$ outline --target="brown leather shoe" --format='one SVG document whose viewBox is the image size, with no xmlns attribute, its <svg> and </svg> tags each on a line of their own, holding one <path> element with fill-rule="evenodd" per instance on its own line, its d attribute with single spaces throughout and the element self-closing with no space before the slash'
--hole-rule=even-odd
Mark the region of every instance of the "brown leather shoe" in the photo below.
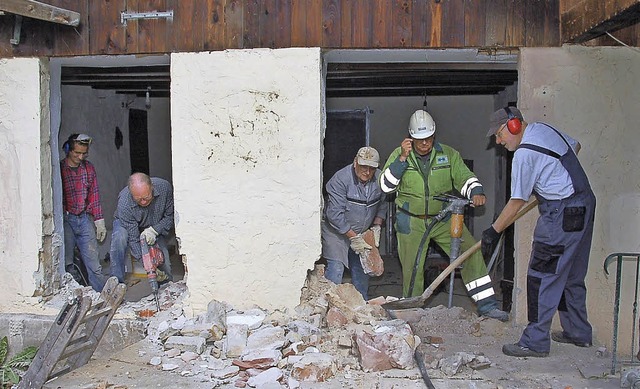
<svg viewBox="0 0 640 389">
<path fill-rule="evenodd" d="M 593 343 L 589 342 L 584 342 L 575 340 L 570 338 L 563 333 L 565 332 L 560 331 L 558 332 L 553 332 L 551 335 L 552 340 L 556 342 L 569 344 L 573 344 L 579 347 L 591 347 Z"/>
</svg>

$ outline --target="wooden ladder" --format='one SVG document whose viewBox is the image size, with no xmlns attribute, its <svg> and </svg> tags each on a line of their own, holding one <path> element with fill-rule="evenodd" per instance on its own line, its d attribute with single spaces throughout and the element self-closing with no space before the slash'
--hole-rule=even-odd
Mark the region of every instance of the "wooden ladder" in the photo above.
<svg viewBox="0 0 640 389">
<path fill-rule="evenodd" d="M 51 327 L 23 378 L 18 385 L 18 389 L 26 389 L 41 388 L 49 379 L 59 376 L 86 364 L 92 356 L 117 309 L 123 300 L 127 288 L 125 284 L 119 283 L 116 277 L 111 277 L 107 281 L 96 303 L 92 305 L 91 296 L 83 296 L 81 289 L 74 290 L 66 305 L 62 309 Z M 61 361 L 65 361 L 55 372 L 54 369 Z"/>
</svg>

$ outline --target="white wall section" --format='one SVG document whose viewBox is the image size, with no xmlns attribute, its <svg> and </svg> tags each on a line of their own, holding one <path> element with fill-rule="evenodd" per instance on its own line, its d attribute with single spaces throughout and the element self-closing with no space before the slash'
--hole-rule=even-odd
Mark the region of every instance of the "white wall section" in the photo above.
<svg viewBox="0 0 640 389">
<path fill-rule="evenodd" d="M 637 52 L 629 48 L 566 46 L 562 48 L 521 48 L 521 61 L 519 95 L 519 105 L 527 122 L 543 121 L 555 126 L 577 139 L 583 146 L 578 156 L 588 176 L 597 199 L 596 217 L 587 283 L 587 304 L 589 308 L 589 317 L 598 341 L 610 345 L 611 340 L 614 302 L 615 264 L 610 267 L 611 276 L 605 277 L 602 264 L 609 253 L 630 250 L 639 252 L 637 227 L 640 223 L 640 179 L 637 124 L 640 120 L 638 105 L 638 91 L 640 87 L 640 63 Z M 618 345 L 631 344 L 630 318 L 635 282 L 635 263 L 629 263 L 623 282 L 621 307 L 623 312 Z M 518 317 L 521 322 L 526 320 L 526 307 L 524 299 L 526 288 L 526 269 L 531 243 L 530 233 L 520 234 L 518 243 L 516 295 L 519 291 L 518 304 L 521 308 Z"/>
<path fill-rule="evenodd" d="M 173 174 L 176 211 L 181 215 L 175 233 L 181 240 L 181 253 L 186 255 L 191 308 L 196 312 L 205 310 L 210 299 L 227 301 L 238 307 L 257 305 L 266 308 L 291 308 L 298 304 L 306 273 L 320 256 L 321 179 L 324 124 L 321 51 L 317 48 L 275 50 L 265 49 L 173 54 L 171 60 L 171 99 Z"/>
<path fill-rule="evenodd" d="M 37 59 L 30 58 L 0 59 L 0 176 L 2 180 L 0 187 L 0 260 L 0 312 L 25 312 L 22 304 L 37 293 L 45 266 L 40 267 L 39 259 L 51 256 L 45 250 L 43 235 L 51 233 L 52 227 L 51 219 L 50 154 L 47 147 L 49 134 L 48 115 L 48 74 L 46 64 Z M 49 175 L 43 186 L 42 178 L 45 173 Z"/>
</svg>

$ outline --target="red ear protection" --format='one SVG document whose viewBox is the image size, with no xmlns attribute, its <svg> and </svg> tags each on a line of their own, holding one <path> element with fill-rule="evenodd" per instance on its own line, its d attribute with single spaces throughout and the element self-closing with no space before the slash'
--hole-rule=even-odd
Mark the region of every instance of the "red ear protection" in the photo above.
<svg viewBox="0 0 640 389">
<path fill-rule="evenodd" d="M 522 128 L 522 123 L 520 119 L 513 114 L 509 107 L 505 107 L 504 109 L 508 116 L 507 127 L 508 130 L 511 134 L 516 135 L 520 133 Z"/>
</svg>

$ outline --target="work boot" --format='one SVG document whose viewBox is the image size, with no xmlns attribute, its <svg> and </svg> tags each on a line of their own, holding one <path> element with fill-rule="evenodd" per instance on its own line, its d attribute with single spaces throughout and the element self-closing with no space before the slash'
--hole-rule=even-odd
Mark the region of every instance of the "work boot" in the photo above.
<svg viewBox="0 0 640 389">
<path fill-rule="evenodd" d="M 494 308 L 480 315 L 483 317 L 491 318 L 496 319 L 503 322 L 507 322 L 509 320 L 509 316 L 508 313 L 497 308 Z"/>
<path fill-rule="evenodd" d="M 565 335 L 563 331 L 559 331 L 557 332 L 552 332 L 551 337 L 555 342 L 571 344 L 575 345 L 579 347 L 591 347 L 593 343 L 589 342 L 584 342 L 572 339 L 569 337 Z"/>
<path fill-rule="evenodd" d="M 549 353 L 547 352 L 537 352 L 526 347 L 520 345 L 516 343 L 517 344 L 507 344 L 502 346 L 502 352 L 506 355 L 516 357 L 547 357 Z"/>
</svg>

